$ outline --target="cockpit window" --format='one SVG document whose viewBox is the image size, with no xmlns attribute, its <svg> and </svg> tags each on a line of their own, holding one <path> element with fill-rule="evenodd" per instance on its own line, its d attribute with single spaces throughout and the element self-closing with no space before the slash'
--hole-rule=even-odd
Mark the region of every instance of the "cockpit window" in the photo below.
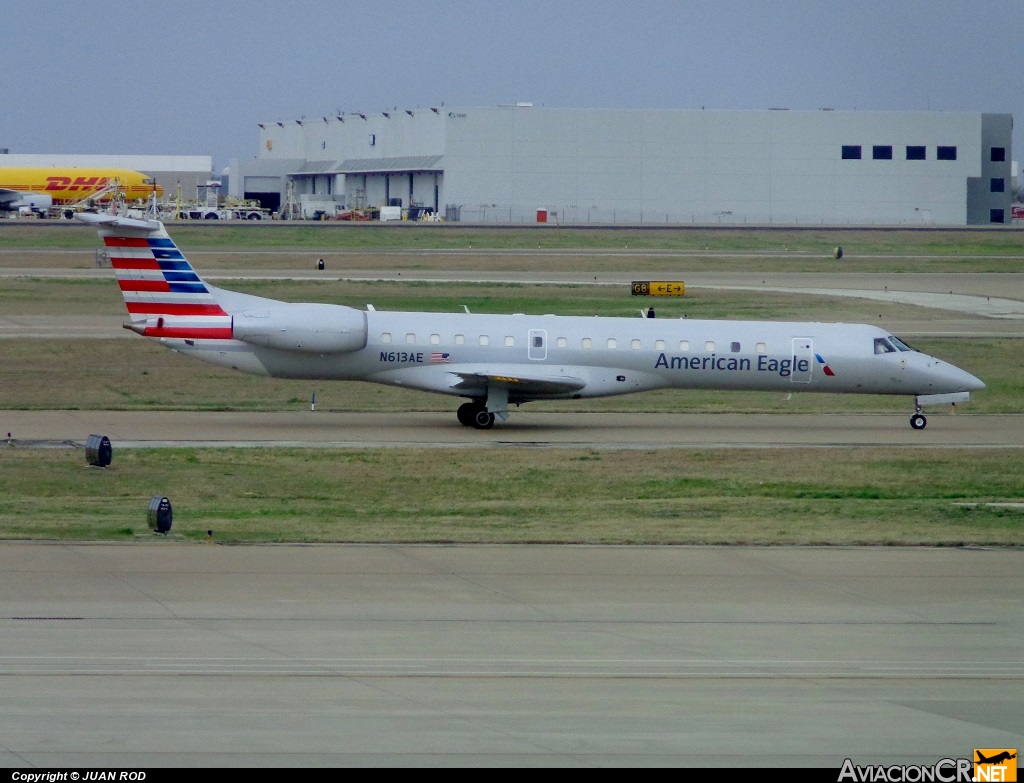
<svg viewBox="0 0 1024 783">
<path fill-rule="evenodd" d="M 874 343 L 874 354 L 883 354 L 896 352 L 896 348 L 885 338 L 875 338 Z"/>
<path fill-rule="evenodd" d="M 904 352 L 912 352 L 915 350 L 903 341 L 896 337 L 890 335 L 888 339 L 899 351 Z"/>
<path fill-rule="evenodd" d="M 887 337 L 874 339 L 874 354 L 882 354 L 894 352 L 912 352 L 915 350 L 897 337 L 889 335 Z"/>
</svg>

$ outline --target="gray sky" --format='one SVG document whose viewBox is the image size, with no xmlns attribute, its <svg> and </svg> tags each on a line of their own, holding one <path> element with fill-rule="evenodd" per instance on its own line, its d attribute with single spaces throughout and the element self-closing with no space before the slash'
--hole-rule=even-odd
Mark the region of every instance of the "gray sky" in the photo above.
<svg viewBox="0 0 1024 783">
<path fill-rule="evenodd" d="M 546 107 L 612 108 L 817 109 L 985 111 L 1016 114 L 1013 157 L 1021 160 L 1024 135 L 1024 0 L 851 0 L 847 2 L 800 0 L 631 0 L 376 0 L 306 0 L 302 3 L 223 0 L 164 0 L 158 3 L 111 0 L 0 0 L 0 145 L 15 153 L 73 153 L 213 155 L 216 171 L 233 159 L 257 155 L 257 123 L 347 112 L 439 106 L 488 106 L 525 100 Z"/>
</svg>

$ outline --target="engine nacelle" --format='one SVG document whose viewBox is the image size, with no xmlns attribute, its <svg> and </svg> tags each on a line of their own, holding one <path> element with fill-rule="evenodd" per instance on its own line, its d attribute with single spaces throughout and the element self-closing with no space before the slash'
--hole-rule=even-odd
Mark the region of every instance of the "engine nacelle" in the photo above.
<svg viewBox="0 0 1024 783">
<path fill-rule="evenodd" d="M 31 193 L 22 193 L 16 200 L 3 202 L 3 209 L 9 211 L 36 212 L 41 214 L 46 212 L 53 204 L 53 199 L 50 195 Z"/>
<path fill-rule="evenodd" d="M 314 303 L 289 304 L 281 303 L 265 309 L 247 311 L 233 316 L 232 331 L 234 338 L 251 344 L 275 349 L 313 353 L 335 353 L 356 351 L 366 346 L 367 340 L 366 313 L 346 306 Z"/>
</svg>

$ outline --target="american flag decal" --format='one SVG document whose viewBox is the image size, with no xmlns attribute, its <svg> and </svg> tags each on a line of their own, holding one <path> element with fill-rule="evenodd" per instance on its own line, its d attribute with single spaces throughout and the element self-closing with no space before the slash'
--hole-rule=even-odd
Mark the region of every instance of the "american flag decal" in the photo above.
<svg viewBox="0 0 1024 783">
<path fill-rule="evenodd" d="M 430 355 L 430 363 L 443 364 L 450 363 L 450 355 L 446 352 L 432 352 Z"/>
</svg>

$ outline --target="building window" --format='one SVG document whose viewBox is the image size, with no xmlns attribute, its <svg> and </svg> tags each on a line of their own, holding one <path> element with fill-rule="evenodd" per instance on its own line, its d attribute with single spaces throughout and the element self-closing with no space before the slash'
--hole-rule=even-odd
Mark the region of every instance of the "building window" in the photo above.
<svg viewBox="0 0 1024 783">
<path fill-rule="evenodd" d="M 847 160 L 857 160 L 861 159 L 861 145 L 842 145 L 842 159 Z"/>
<path fill-rule="evenodd" d="M 990 181 L 990 192 L 995 193 L 1001 193 L 1005 192 L 1005 182 L 1004 178 L 992 178 Z"/>
<path fill-rule="evenodd" d="M 893 149 L 891 145 L 874 145 L 872 149 L 872 157 L 876 160 L 892 160 L 893 156 Z"/>
<path fill-rule="evenodd" d="M 908 145 L 906 148 L 906 160 L 926 160 L 926 146 L 921 145 L 917 146 Z"/>
<path fill-rule="evenodd" d="M 1004 209 L 990 209 L 990 223 L 997 223 L 1001 224 L 1005 222 L 1004 217 Z"/>
<path fill-rule="evenodd" d="M 1005 148 L 1001 147 L 992 147 L 990 153 L 990 162 L 1005 162 Z"/>
<path fill-rule="evenodd" d="M 957 150 L 956 146 L 937 146 L 937 159 L 942 160 L 953 161 L 957 160 Z"/>
</svg>

